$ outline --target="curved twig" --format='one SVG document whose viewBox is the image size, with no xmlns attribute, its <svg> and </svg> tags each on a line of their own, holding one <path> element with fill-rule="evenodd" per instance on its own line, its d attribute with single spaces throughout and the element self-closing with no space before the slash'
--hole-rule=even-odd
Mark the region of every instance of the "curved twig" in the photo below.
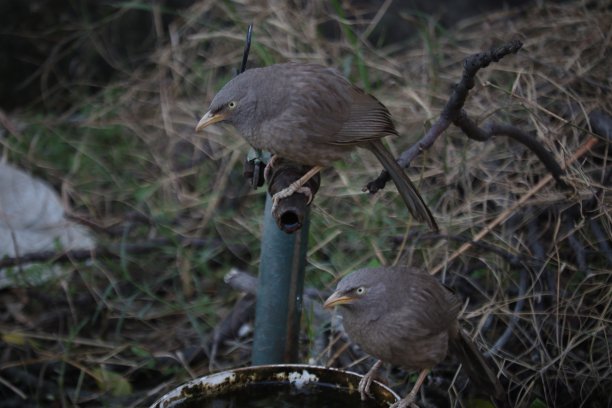
<svg viewBox="0 0 612 408">
<path fill-rule="evenodd" d="M 448 101 L 443 109 L 439 118 L 433 125 L 420 141 L 415 144 L 401 154 L 398 163 L 405 168 L 409 166 L 412 160 L 422 152 L 432 146 L 435 141 L 450 125 L 459 115 L 464 104 L 470 89 L 474 87 L 475 82 L 474 78 L 478 70 L 487 66 L 492 62 L 496 62 L 508 54 L 515 53 L 523 46 L 522 42 L 518 40 L 513 40 L 502 46 L 492 49 L 487 52 L 479 53 L 473 55 L 465 59 L 464 64 L 464 68 L 461 80 L 456 84 Z M 390 179 L 389 174 L 384 170 L 378 178 L 368 183 L 366 188 L 370 193 L 374 193 L 383 188 Z"/>
<path fill-rule="evenodd" d="M 560 187 L 567 190 L 569 187 L 561 178 L 565 173 L 561 167 L 554 159 L 549 151 L 531 135 L 512 125 L 490 122 L 480 127 L 468 117 L 467 113 L 462 109 L 460 113 L 453 123 L 461 129 L 465 133 L 468 138 L 479 141 L 486 141 L 490 139 L 494 136 L 506 136 L 524 145 L 532 151 L 542 162 L 555 179 Z"/>
<path fill-rule="evenodd" d="M 510 320 L 506 328 L 491 348 L 490 348 L 484 353 L 485 357 L 490 357 L 502 349 L 512 336 L 515 327 L 519 321 L 519 317 L 524 305 L 528 283 L 528 273 L 526 269 L 521 269 L 520 273 L 517 298 Z"/>
</svg>

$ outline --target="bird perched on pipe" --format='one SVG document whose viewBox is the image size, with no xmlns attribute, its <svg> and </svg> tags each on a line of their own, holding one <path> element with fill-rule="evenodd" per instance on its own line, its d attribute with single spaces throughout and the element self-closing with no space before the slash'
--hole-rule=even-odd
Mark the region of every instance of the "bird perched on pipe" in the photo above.
<svg viewBox="0 0 612 408">
<path fill-rule="evenodd" d="M 275 203 L 299 190 L 308 179 L 345 156 L 357 146 L 371 150 L 391 176 L 402 198 L 412 215 L 419 221 L 426 222 L 434 230 L 438 229 L 433 216 L 415 187 L 381 140 L 384 136 L 397 134 L 388 109 L 374 97 L 353 85 L 334 69 L 315 64 L 297 63 L 285 63 L 246 70 L 227 83 L 213 99 L 209 109 L 196 126 L 196 131 L 200 131 L 210 125 L 222 121 L 232 124 L 254 148 L 268 151 L 281 158 L 313 167 L 305 175 L 286 189 L 277 193 L 273 198 Z"/>
<path fill-rule="evenodd" d="M 499 405 L 505 405 L 504 389 L 474 344 L 459 327 L 457 319 L 462 305 L 453 293 L 425 271 L 404 267 L 363 268 L 346 276 L 338 283 L 336 290 L 323 304 L 327 309 L 337 306 L 342 319 L 342 323 L 350 339 L 355 342 L 366 352 L 379 360 L 361 380 L 359 390 L 363 400 L 368 395 L 370 385 L 383 361 L 412 370 L 421 370 L 418 379 L 411 392 L 392 408 L 404 408 L 412 405 L 419 389 L 431 369 L 445 358 L 449 352 L 458 358 L 471 380 L 482 390 L 488 393 Z"/>
</svg>

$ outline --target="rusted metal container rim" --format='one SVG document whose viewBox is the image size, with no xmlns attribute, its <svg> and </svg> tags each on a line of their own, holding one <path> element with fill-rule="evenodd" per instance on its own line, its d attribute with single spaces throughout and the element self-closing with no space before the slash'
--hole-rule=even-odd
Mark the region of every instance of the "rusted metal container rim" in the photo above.
<svg viewBox="0 0 612 408">
<path fill-rule="evenodd" d="M 213 397 L 257 383 L 268 383 L 272 382 L 287 383 L 298 388 L 310 383 L 318 383 L 330 385 L 339 388 L 357 391 L 359 382 L 363 376 L 353 372 L 319 366 L 299 364 L 273 364 L 239 368 L 212 374 L 189 381 L 166 394 L 153 404 L 150 408 L 171 408 L 190 398 L 204 397 Z M 374 399 L 379 401 L 393 403 L 399 400 L 399 396 L 388 387 L 377 381 L 373 381 L 370 391 Z"/>
</svg>

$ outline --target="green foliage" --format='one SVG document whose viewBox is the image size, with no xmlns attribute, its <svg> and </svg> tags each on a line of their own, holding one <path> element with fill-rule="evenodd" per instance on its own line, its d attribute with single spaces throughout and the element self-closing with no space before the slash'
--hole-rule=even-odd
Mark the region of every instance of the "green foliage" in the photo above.
<svg viewBox="0 0 612 408">
<path fill-rule="evenodd" d="M 467 407 L 470 408 L 495 408 L 495 406 L 491 401 L 482 399 L 470 399 L 467 403 Z"/>
<path fill-rule="evenodd" d="M 114 397 L 130 395 L 133 391 L 133 387 L 126 378 L 119 374 L 110 370 L 102 368 L 97 368 L 94 372 L 98 385 L 101 391 L 110 393 Z"/>
<path fill-rule="evenodd" d="M 545 402 L 538 398 L 534 399 L 530 406 L 530 408 L 548 408 L 548 406 Z"/>
</svg>

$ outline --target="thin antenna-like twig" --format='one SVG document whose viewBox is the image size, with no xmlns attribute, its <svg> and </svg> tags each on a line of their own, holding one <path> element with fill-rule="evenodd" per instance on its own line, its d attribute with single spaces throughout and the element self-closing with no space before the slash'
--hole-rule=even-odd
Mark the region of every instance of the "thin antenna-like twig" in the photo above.
<svg viewBox="0 0 612 408">
<path fill-rule="evenodd" d="M 245 43 L 245 48 L 244 48 L 242 61 L 239 73 L 243 73 L 246 69 L 246 67 L 250 50 L 252 33 L 253 28 L 253 24 L 249 24 L 247 31 Z"/>
</svg>

